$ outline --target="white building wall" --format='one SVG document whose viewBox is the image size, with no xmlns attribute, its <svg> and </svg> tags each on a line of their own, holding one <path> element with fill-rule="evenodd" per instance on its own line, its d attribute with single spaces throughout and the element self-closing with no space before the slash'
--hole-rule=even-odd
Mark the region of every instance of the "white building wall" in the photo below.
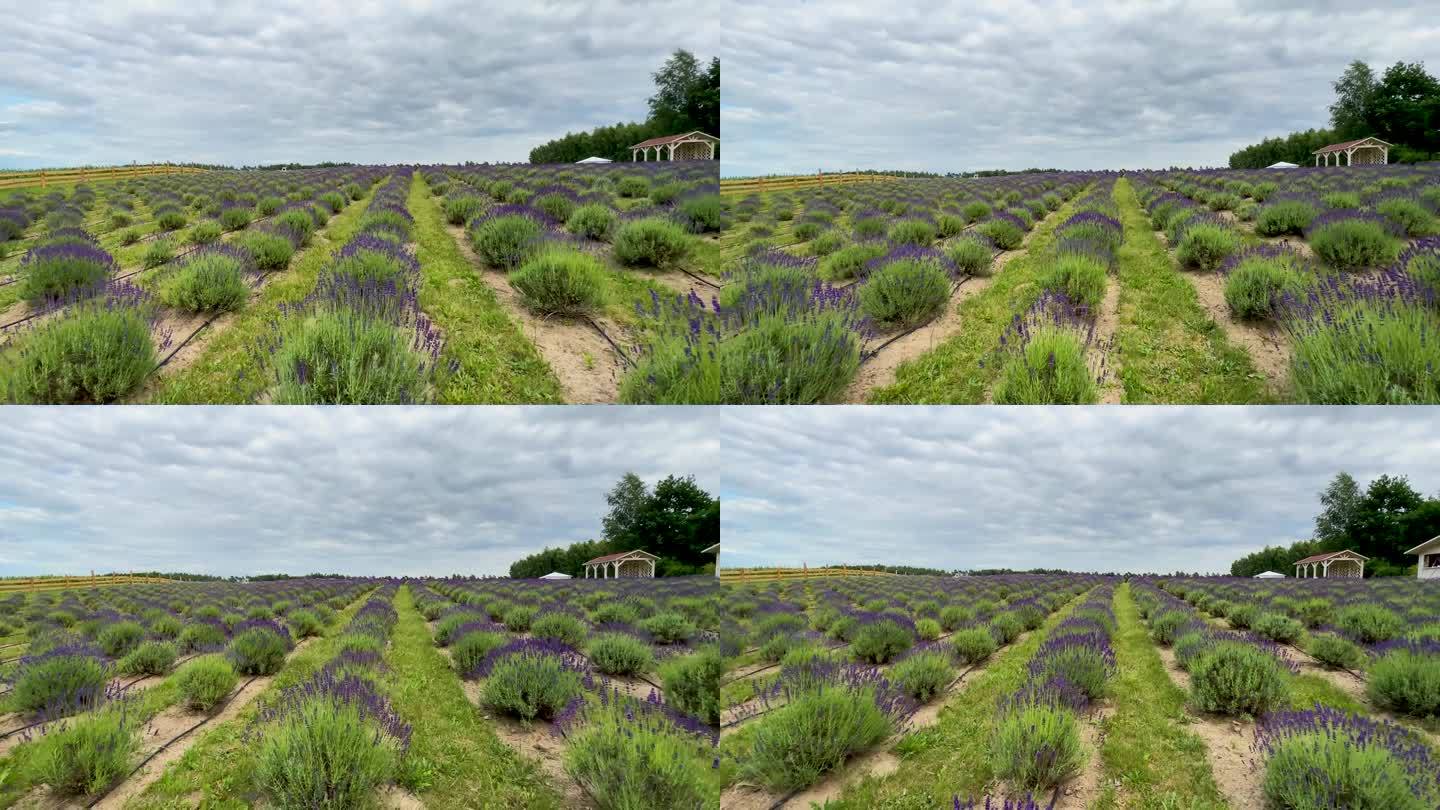
<svg viewBox="0 0 1440 810">
<path fill-rule="evenodd" d="M 1418 577 L 1421 579 L 1440 579 L 1440 567 L 1428 568 L 1424 567 L 1424 554 L 1419 557 Z"/>
</svg>

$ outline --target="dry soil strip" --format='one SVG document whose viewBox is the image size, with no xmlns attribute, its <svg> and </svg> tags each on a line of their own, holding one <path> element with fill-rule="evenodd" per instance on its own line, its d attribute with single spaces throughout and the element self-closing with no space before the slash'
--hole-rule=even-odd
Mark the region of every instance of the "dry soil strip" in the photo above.
<svg viewBox="0 0 1440 810">
<path fill-rule="evenodd" d="M 1252 747 L 1254 725 L 1233 719 L 1224 719 L 1196 714 L 1187 710 L 1190 731 L 1204 742 L 1207 756 L 1217 786 L 1233 810 L 1264 810 L 1261 786 L 1263 775 Z M 1155 645 L 1171 681 L 1188 693 L 1190 682 L 1189 675 L 1177 665 L 1173 650 Z"/>
<path fill-rule="evenodd" d="M 490 713 L 484 706 L 481 697 L 482 685 L 477 681 L 460 681 L 466 697 L 482 714 L 482 718 L 489 722 L 500 740 L 524 757 L 536 761 L 541 771 L 562 792 L 564 807 L 592 809 L 599 807 L 589 794 L 565 769 L 563 763 L 563 746 L 550 723 L 523 723 Z"/>
<path fill-rule="evenodd" d="M 1118 365 L 1111 350 L 1119 323 L 1119 302 L 1122 286 L 1114 275 L 1108 274 L 1106 293 L 1096 317 L 1094 340 L 1088 350 L 1091 355 L 1092 366 L 1100 372 L 1098 383 L 1101 404 L 1120 404 L 1123 400 L 1124 390 L 1120 381 Z"/>
<path fill-rule="evenodd" d="M 1115 712 L 1112 706 L 1096 706 L 1081 720 L 1080 729 L 1084 749 L 1089 752 L 1088 761 L 1078 774 L 1058 787 L 1054 810 L 1084 810 L 1102 794 L 1101 776 L 1104 767 L 1099 760 L 1105 737 L 1102 728 L 1104 720 Z M 1013 795 L 1022 796 L 1024 791 L 1016 791 Z"/>
<path fill-rule="evenodd" d="M 214 723 L 222 723 L 233 719 L 260 694 L 277 676 L 253 676 L 238 688 L 217 713 L 208 716 L 192 713 L 180 706 L 173 706 L 156 715 L 145 728 L 145 739 L 140 752 L 146 757 L 127 778 L 89 806 L 105 810 L 122 807 L 128 799 L 138 795 L 162 776 L 168 766 L 182 757 L 200 737 L 196 732 Z M 312 637 L 298 643 L 285 659 L 287 663 L 312 642 Z"/>
<path fill-rule="evenodd" d="M 480 280 L 493 291 L 507 312 L 520 326 L 523 334 L 536 346 L 559 381 L 567 403 L 590 404 L 609 404 L 618 401 L 619 379 L 624 370 L 623 363 L 604 335 L 583 321 L 565 318 L 546 318 L 534 315 L 521 303 L 520 298 L 501 273 L 487 269 L 470 244 L 461 226 L 446 226 L 448 231 Z M 623 333 L 614 324 L 603 318 L 596 317 L 597 325 L 611 335 Z"/>
</svg>

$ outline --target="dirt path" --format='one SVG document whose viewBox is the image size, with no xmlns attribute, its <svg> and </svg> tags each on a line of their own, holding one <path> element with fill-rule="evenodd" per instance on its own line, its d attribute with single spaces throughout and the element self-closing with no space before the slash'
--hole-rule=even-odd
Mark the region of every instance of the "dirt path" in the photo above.
<svg viewBox="0 0 1440 810">
<path fill-rule="evenodd" d="M 943 312 L 927 324 L 889 343 L 860 365 L 858 372 L 842 396 L 842 402 L 849 404 L 860 404 L 865 402 L 872 391 L 894 383 L 897 370 L 901 365 L 930 351 L 958 331 L 961 325 L 960 305 L 967 299 L 984 291 L 993 283 L 993 276 L 967 277 L 954 288 Z"/>
<path fill-rule="evenodd" d="M 563 741 L 550 723 L 542 722 L 525 723 L 491 713 L 481 702 L 483 686 L 480 682 L 461 680 L 461 686 L 467 698 L 490 724 L 502 742 L 525 757 L 536 761 L 541 771 L 560 792 L 566 808 L 597 808 L 595 801 L 565 769 L 563 762 Z"/>
<path fill-rule="evenodd" d="M 1113 346 L 1119 323 L 1119 302 L 1122 286 L 1112 274 L 1108 277 L 1106 293 L 1096 316 L 1094 341 L 1088 351 L 1091 355 L 1091 367 L 1098 371 L 1099 403 L 1104 404 L 1120 404 L 1124 397 L 1124 389 L 1119 376 L 1118 363 L 1110 350 Z"/>
<path fill-rule="evenodd" d="M 1257 757 L 1251 749 L 1254 737 L 1254 725 L 1250 722 L 1197 714 L 1187 709 L 1187 729 L 1203 741 L 1216 784 L 1233 810 L 1263 810 L 1264 805 L 1261 788 L 1263 774 Z M 1171 679 L 1183 690 L 1189 692 L 1190 676 L 1179 667 L 1172 650 L 1157 645 L 1156 649 Z"/>
<path fill-rule="evenodd" d="M 142 730 L 141 760 L 154 754 L 141 770 L 124 780 L 93 807 L 103 810 L 122 807 L 131 798 L 139 795 L 162 775 L 170 764 L 180 759 L 201 737 L 205 728 L 234 719 L 274 681 L 274 675 L 254 677 L 243 682 L 216 714 L 193 713 L 181 705 L 172 706 L 156 715 Z M 286 658 L 286 664 L 313 642 L 314 638 L 307 638 L 296 645 Z"/>
<path fill-rule="evenodd" d="M 1087 757 L 1086 763 L 1077 775 L 1061 785 L 1054 810 L 1084 810 L 1103 793 L 1102 778 L 1103 766 L 1099 761 L 1101 749 L 1104 743 L 1103 721 L 1115 712 L 1112 706 L 1097 706 L 1086 716 L 1080 718 L 1082 745 Z M 1018 791 L 1010 795 L 1019 795 Z"/>
<path fill-rule="evenodd" d="M 1271 322 L 1244 321 L 1236 318 L 1225 298 L 1225 277 L 1218 272 L 1182 271 L 1181 275 L 1193 286 L 1201 305 L 1207 313 L 1224 331 L 1228 340 L 1248 352 L 1257 370 L 1263 374 L 1272 393 L 1281 393 L 1287 385 L 1291 353 L 1288 337 L 1278 326 Z"/>
<path fill-rule="evenodd" d="M 461 226 L 447 226 L 447 230 L 471 265 L 480 280 L 494 292 L 507 312 L 519 325 L 523 334 L 535 345 L 559 381 L 567 403 L 578 404 L 615 403 L 618 398 L 619 380 L 627 367 L 606 339 L 585 321 L 568 318 L 548 318 L 532 314 L 521 302 L 519 296 L 500 272 L 487 269 L 470 244 Z M 624 331 L 607 319 L 596 315 L 594 319 L 607 334 L 618 340 Z"/>
</svg>

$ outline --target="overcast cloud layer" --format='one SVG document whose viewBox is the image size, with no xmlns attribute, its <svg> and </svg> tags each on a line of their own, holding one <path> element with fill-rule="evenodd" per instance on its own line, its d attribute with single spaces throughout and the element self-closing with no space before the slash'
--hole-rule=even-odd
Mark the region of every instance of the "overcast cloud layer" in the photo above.
<svg viewBox="0 0 1440 810">
<path fill-rule="evenodd" d="M 652 483 L 669 474 L 695 474 L 699 485 L 716 494 L 718 441 L 696 408 L 162 408 L 106 409 L 10 408 L 0 428 L 0 576 L 139 570 L 183 571 L 224 575 L 326 572 L 374 575 L 504 574 L 517 558 L 540 549 L 600 536 L 606 493 L 627 470 Z"/>
<path fill-rule="evenodd" d="M 1378 72 L 1397 61 L 1435 60 L 1440 51 L 1440 20 L 1429 3 L 1247 2 L 1079 2 L 1067 4 L 981 0 L 938 4 L 913 0 L 879 3 L 734 0 L 739 9 L 726 15 L 721 56 L 725 64 L 722 118 L 727 141 L 721 167 L 725 176 L 863 169 L 953 171 L 1039 167 L 1082 169 L 1225 165 L 1230 153 L 1261 138 L 1327 125 L 1332 83 L 1353 59 L 1365 60 Z"/>
<path fill-rule="evenodd" d="M 5 28 L 0 55 L 0 169 L 164 161 L 242 164 L 338 160 L 370 163 L 526 161 L 531 147 L 569 132 L 647 117 L 652 74 L 677 47 L 711 57 L 717 6 L 669 0 L 556 0 L 542 3 L 402 2 L 291 0 L 152 2 L 0 2 Z"/>
<path fill-rule="evenodd" d="M 1440 490 L 1440 422 L 1432 408 L 1208 407 L 1077 408 L 839 407 L 748 409 L 724 430 L 723 567 L 853 563 L 914 564 L 950 570 L 993 567 L 1150 572 L 1192 571 L 1227 572 L 1233 559 L 1256 549 L 1310 537 L 1320 490 L 1342 469 L 1364 484 L 1381 473 L 1408 475 L 1413 486 L 1429 496 Z"/>
</svg>

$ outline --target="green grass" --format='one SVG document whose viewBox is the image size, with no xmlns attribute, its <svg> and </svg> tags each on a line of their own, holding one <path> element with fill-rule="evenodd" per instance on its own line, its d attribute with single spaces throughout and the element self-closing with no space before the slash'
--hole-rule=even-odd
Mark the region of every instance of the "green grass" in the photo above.
<svg viewBox="0 0 1440 810">
<path fill-rule="evenodd" d="M 481 279 L 448 230 L 442 211 L 418 172 L 414 176 L 407 203 L 415 222 L 413 231 L 423 278 L 420 300 L 421 307 L 445 335 L 445 362 L 455 361 L 459 368 L 446 379 L 436 401 L 448 404 L 550 404 L 563 402 L 559 382 L 535 346 L 527 339 L 491 289 Z"/>
<path fill-rule="evenodd" d="M 1055 228 L 1073 213 L 1088 185 L 1032 230 L 1023 254 L 1009 261 L 986 290 L 963 301 L 958 308 L 962 325 L 959 332 L 926 354 L 898 367 L 894 384 L 873 391 L 868 400 L 873 404 L 983 404 L 987 392 L 1000 369 L 997 363 L 980 364 L 998 346 L 1000 337 L 1015 315 L 1024 312 L 1043 292 L 1038 283 L 1041 273 L 1048 265 L 1046 253 L 1053 241 Z"/>
<path fill-rule="evenodd" d="M 838 800 L 826 806 L 830 810 L 897 808 L 924 810 L 950 806 L 953 796 L 964 798 L 984 796 L 994 779 L 989 752 L 990 733 L 996 721 L 996 702 L 1020 687 L 1027 678 L 1027 664 L 1051 629 L 1071 613 L 1085 596 L 1081 594 L 1053 614 L 1023 642 L 1000 651 L 977 678 L 948 701 L 939 722 L 903 738 L 894 749 L 902 759 L 896 771 L 884 777 L 867 777 L 847 788 Z M 722 750 L 743 750 L 744 743 L 754 735 L 743 732 L 722 742 Z"/>
<path fill-rule="evenodd" d="M 270 322 L 277 317 L 282 305 L 298 303 L 312 290 L 320 271 L 353 234 L 373 194 L 373 186 L 366 196 L 332 218 L 321 232 L 328 240 L 316 237 L 309 247 L 294 254 L 287 270 L 272 274 L 258 301 L 240 312 L 227 329 L 213 336 L 193 364 L 179 373 L 163 376 L 151 400 L 161 404 L 253 404 L 273 383 L 256 355 L 256 344 L 270 328 Z"/>
<path fill-rule="evenodd" d="M 197 732 L 201 735 L 194 745 L 156 781 L 126 805 L 128 809 L 194 807 L 198 801 L 208 808 L 245 808 L 254 806 L 258 794 L 252 778 L 259 748 L 254 741 L 245 739 L 245 731 L 262 707 L 277 698 L 280 692 L 309 678 L 335 655 L 342 630 L 370 595 L 368 590 L 340 612 L 324 633 L 288 661 L 260 695 L 229 721 Z"/>
<path fill-rule="evenodd" d="M 502 742 L 463 693 L 458 677 L 434 646 L 422 615 L 415 608 L 409 587 L 401 587 L 394 602 L 399 617 L 385 658 L 393 673 L 386 680 L 386 689 L 395 709 L 413 725 L 413 736 L 408 756 L 413 771 L 426 773 L 429 784 L 416 792 L 428 808 L 462 808 L 485 807 L 538 808 L 561 807 L 560 797 L 536 766 Z"/>
<path fill-rule="evenodd" d="M 1270 401 L 1264 390 L 1265 381 L 1243 349 L 1229 344 L 1222 328 L 1203 310 L 1194 288 L 1181 274 L 1164 246 L 1155 236 L 1128 180 L 1117 180 L 1112 197 L 1119 208 L 1125 239 L 1117 255 L 1117 271 L 1121 287 L 1115 349 L 1126 403 L 1214 404 L 1219 403 L 1261 403 Z"/>
<path fill-rule="evenodd" d="M 1127 583 L 1117 589 L 1113 605 L 1118 627 L 1113 639 L 1118 667 L 1110 692 L 1116 711 L 1101 724 L 1106 738 L 1099 754 L 1106 781 L 1120 780 L 1121 788 L 1106 786 L 1092 808 L 1126 807 L 1160 810 L 1224 808 L 1226 804 L 1213 779 L 1203 741 L 1186 730 L 1185 693 L 1171 681 L 1144 625 L 1140 621 Z"/>
</svg>

